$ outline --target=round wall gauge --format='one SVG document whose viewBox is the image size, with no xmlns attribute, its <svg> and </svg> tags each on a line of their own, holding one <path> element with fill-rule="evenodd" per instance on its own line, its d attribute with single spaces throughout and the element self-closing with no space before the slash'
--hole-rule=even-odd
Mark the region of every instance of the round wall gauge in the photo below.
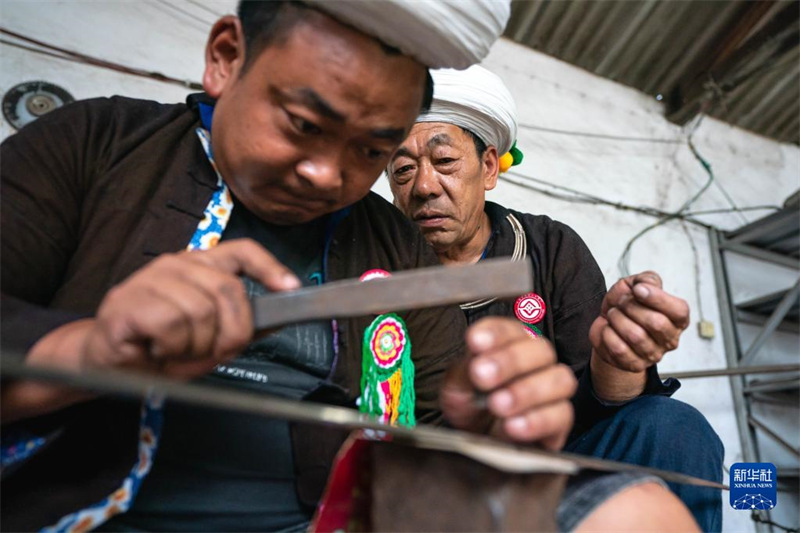
<svg viewBox="0 0 800 533">
<path fill-rule="evenodd" d="M 19 84 L 10 89 L 4 96 L 2 102 L 3 115 L 15 129 L 19 129 L 41 116 L 57 108 L 74 101 L 73 96 L 63 88 L 45 81 L 31 81 Z"/>
</svg>

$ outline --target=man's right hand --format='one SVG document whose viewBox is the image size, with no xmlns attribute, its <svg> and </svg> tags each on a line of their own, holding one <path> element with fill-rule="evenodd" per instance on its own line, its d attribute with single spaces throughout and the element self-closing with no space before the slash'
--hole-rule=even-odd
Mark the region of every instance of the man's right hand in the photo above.
<svg viewBox="0 0 800 533">
<path fill-rule="evenodd" d="M 249 239 L 223 243 L 208 251 L 197 251 L 161 256 L 108 293 L 101 304 L 91 329 L 87 333 L 82 362 L 87 367 L 138 367 L 162 369 L 168 374 L 187 378 L 210 371 L 216 363 L 235 357 L 250 342 L 253 332 L 251 309 L 243 284 L 237 275 L 243 274 L 259 281 L 272 291 L 288 290 L 300 287 L 299 279 L 262 247 Z"/>
<path fill-rule="evenodd" d="M 91 368 L 118 368 L 160 372 L 175 378 L 189 379 L 208 373 L 218 363 L 235 357 L 250 341 L 253 335 L 252 312 L 240 275 L 247 275 L 273 291 L 291 290 L 300 287 L 300 281 L 267 251 L 252 240 L 243 239 L 222 243 L 209 251 L 194 251 L 160 256 L 108 292 L 99 307 L 96 317 L 65 325 L 44 336 L 30 351 L 27 358 L 28 364 L 49 365 L 76 370 Z M 80 399 L 56 398 L 57 394 L 47 393 L 52 387 L 21 382 L 16 384 L 15 389 L 25 386 L 34 394 L 3 394 L 4 416 L 21 400 L 23 416 L 56 409 Z M 49 405 L 26 405 L 48 403 L 48 397 L 55 401 Z"/>
</svg>

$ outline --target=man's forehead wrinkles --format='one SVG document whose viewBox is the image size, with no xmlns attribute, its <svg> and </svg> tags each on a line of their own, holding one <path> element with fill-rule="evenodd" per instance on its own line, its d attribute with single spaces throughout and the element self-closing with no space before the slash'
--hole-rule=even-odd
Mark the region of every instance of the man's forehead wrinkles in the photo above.
<svg viewBox="0 0 800 533">
<path fill-rule="evenodd" d="M 439 145 L 453 145 L 453 140 L 448 134 L 444 133 L 438 133 L 429 139 L 426 144 L 427 148 L 431 149 L 432 148 Z"/>
<path fill-rule="evenodd" d="M 415 160 L 415 155 L 407 148 L 401 145 L 395 152 L 392 157 L 391 161 L 395 161 L 397 159 L 401 157 L 407 157 Z"/>
<path fill-rule="evenodd" d="M 424 140 L 424 150 L 421 150 L 421 153 L 432 150 L 438 146 L 454 146 L 455 144 L 453 137 L 446 133 L 437 133 L 425 142 Z M 408 147 L 408 142 L 406 144 L 398 148 L 393 155 L 391 160 L 393 161 L 401 157 L 406 157 L 417 160 L 421 156 Z"/>
</svg>

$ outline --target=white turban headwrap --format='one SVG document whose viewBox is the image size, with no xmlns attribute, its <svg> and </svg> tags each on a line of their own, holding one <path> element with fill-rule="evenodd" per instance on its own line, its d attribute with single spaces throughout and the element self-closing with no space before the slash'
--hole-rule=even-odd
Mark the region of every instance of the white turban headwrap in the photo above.
<svg viewBox="0 0 800 533">
<path fill-rule="evenodd" d="M 452 68 L 463 69 L 481 61 L 504 29 L 510 15 L 510 0 L 306 0 L 310 4 L 340 21 L 375 37 L 390 46 L 397 48 L 430 68 Z"/>
<path fill-rule="evenodd" d="M 417 118 L 417 122 L 440 122 L 452 124 L 465 128 L 475 134 L 485 143 L 496 147 L 499 155 L 503 155 L 510 150 L 516 139 L 517 135 L 516 106 L 513 98 L 500 78 L 478 64 L 462 71 L 448 69 L 430 71 L 434 81 L 434 95 L 430 110 Z"/>
</svg>

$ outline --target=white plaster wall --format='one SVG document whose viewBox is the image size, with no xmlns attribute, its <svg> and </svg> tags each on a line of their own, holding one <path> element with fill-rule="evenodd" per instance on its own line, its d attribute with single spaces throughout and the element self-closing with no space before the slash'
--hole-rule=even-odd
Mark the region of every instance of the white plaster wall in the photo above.
<svg viewBox="0 0 800 533">
<path fill-rule="evenodd" d="M 99 57 L 193 81 L 201 80 L 205 39 L 215 15 L 234 11 L 235 1 L 156 0 L 100 2 L 2 0 L 0 4 L 0 26 L 57 45 Z M 527 176 L 574 188 L 609 200 L 670 210 L 677 208 L 703 184 L 707 176 L 684 144 L 627 142 L 543 132 L 522 128 L 518 144 L 527 157 L 509 178 L 521 181 Z M 688 132 L 664 120 L 661 104 L 650 97 L 502 39 L 494 48 L 484 65 L 503 77 L 518 102 L 520 122 L 550 128 L 625 136 L 684 139 Z M 693 136 L 697 149 L 712 165 L 718 181 L 740 206 L 779 204 L 800 186 L 800 148 L 781 144 L 706 118 Z M 180 87 L 33 54 L 0 44 L 0 94 L 19 82 L 41 79 L 63 86 L 78 99 L 118 94 L 169 102 L 181 101 L 189 91 Z M 557 200 L 503 181 L 487 198 L 520 210 L 547 214 L 572 226 L 584 238 L 600 264 L 610 286 L 619 276 L 617 261 L 628 238 L 655 220 L 639 214 Z M 690 301 L 695 319 L 700 315 L 695 291 L 694 258 L 686 236 L 678 224 L 671 223 L 646 235 L 636 244 L 631 255 L 631 271 L 654 269 L 662 274 L 666 289 Z M 698 251 L 703 316 L 715 324 L 719 335 L 711 341 L 699 339 L 694 323 L 683 337 L 680 349 L 666 357 L 661 371 L 726 367 L 706 231 L 690 226 Z M 697 407 L 706 415 L 725 444 L 727 466 L 742 459 L 727 379 L 686 380 L 676 397 Z M 736 261 L 732 276 L 742 280 L 733 298 L 739 301 L 789 286 L 794 280 L 786 269 L 768 268 L 749 260 Z M 743 215 L 707 215 L 703 220 L 729 230 L 764 213 L 753 212 Z M 754 530 L 746 513 L 734 512 L 724 504 L 725 532 Z M 719 188 L 713 185 L 695 205 L 696 210 L 729 207 Z M 777 347 L 770 346 L 770 353 L 786 354 L 794 340 L 776 339 Z M 14 132 L 4 119 L 0 119 L 0 139 Z M 386 180 L 379 180 L 374 189 L 389 197 Z M 798 443 L 796 426 L 787 428 L 787 437 Z M 785 519 L 797 524 L 796 510 Z"/>
</svg>

